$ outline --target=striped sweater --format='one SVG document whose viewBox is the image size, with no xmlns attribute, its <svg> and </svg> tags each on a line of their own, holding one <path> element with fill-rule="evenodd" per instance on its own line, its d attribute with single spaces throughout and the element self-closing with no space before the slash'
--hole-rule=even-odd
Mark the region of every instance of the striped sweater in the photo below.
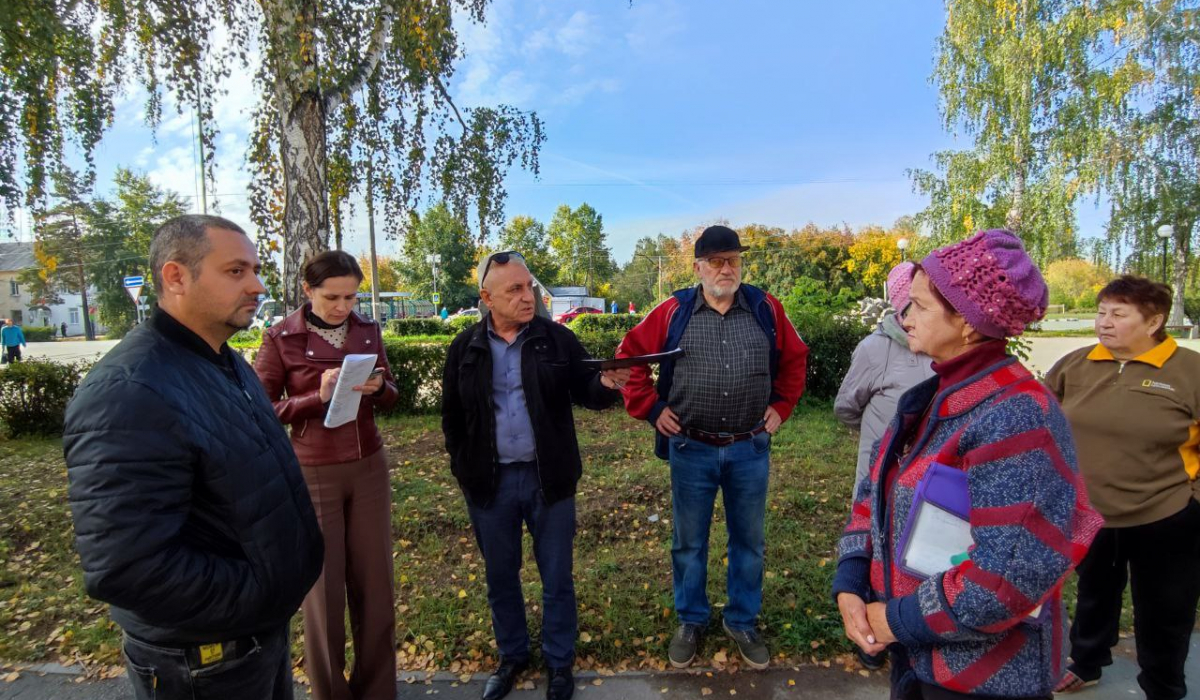
<svg viewBox="0 0 1200 700">
<path fill-rule="evenodd" d="M 895 683 L 904 686 L 916 678 L 957 692 L 1010 697 L 1050 694 L 1065 665 L 1066 616 L 1060 593 L 1064 579 L 1081 560 L 1102 522 L 1090 505 L 1078 472 L 1070 428 L 1055 398 L 1013 357 L 1004 357 L 941 391 L 936 376 L 903 395 L 896 415 L 877 448 L 869 479 L 859 488 L 841 543 L 833 593 L 852 592 L 869 601 L 886 601 L 888 623 L 903 648 L 908 664 L 893 670 Z M 971 504 L 970 521 L 973 543 L 969 560 L 924 580 L 897 567 L 898 545 L 919 482 L 934 462 L 966 471 Z M 913 446 L 908 454 L 901 454 L 905 444 Z"/>
</svg>

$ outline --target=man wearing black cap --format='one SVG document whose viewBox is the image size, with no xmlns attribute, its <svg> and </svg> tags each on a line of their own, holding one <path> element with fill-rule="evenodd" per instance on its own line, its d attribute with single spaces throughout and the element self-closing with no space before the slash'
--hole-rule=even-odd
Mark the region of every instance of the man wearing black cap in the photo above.
<svg viewBox="0 0 1200 700">
<path fill-rule="evenodd" d="M 635 368 L 624 390 L 627 411 L 635 418 L 648 420 L 656 429 L 656 454 L 671 463 L 673 531 L 672 561 L 675 603 L 680 624 L 668 651 L 671 664 L 680 669 L 691 665 L 712 611 L 706 593 L 708 541 L 717 489 L 723 492 L 729 534 L 727 587 L 729 601 L 722 614 L 724 632 L 734 640 L 748 666 L 765 669 L 770 655 L 756 628 L 762 597 L 765 511 L 771 437 L 791 413 L 804 388 L 807 349 L 776 298 L 741 281 L 743 247 L 737 233 L 726 226 L 710 226 L 696 239 L 694 269 L 701 283 L 679 291 L 653 309 L 620 343 L 618 358 L 683 348 L 685 356 L 661 364 L 657 386 L 646 368 Z"/>
</svg>

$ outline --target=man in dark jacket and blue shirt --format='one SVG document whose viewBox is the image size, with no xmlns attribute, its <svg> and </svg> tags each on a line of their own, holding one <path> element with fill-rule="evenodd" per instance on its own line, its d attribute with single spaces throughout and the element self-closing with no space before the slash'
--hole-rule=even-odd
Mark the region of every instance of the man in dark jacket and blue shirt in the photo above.
<svg viewBox="0 0 1200 700">
<path fill-rule="evenodd" d="M 220 217 L 191 215 L 174 218 L 156 230 L 149 256 L 159 306 L 148 323 L 140 325 L 92 369 L 67 408 L 64 436 L 70 502 L 87 593 L 110 604 L 112 617 L 125 631 L 123 652 L 137 699 L 281 700 L 294 697 L 287 624 L 321 571 L 324 542 L 291 444 L 253 370 L 225 344 L 231 334 L 250 325 L 262 287 L 255 245 L 237 225 Z"/>
<path fill-rule="evenodd" d="M 599 410 L 617 402 L 630 370 L 598 371 L 583 364 L 588 354 L 570 330 L 535 313 L 539 303 L 531 274 L 517 252 L 492 253 L 479 265 L 480 294 L 487 311 L 480 322 L 461 332 L 450 345 L 444 374 L 443 425 L 452 470 L 465 495 L 476 538 L 485 561 L 489 603 L 501 663 L 486 683 L 483 700 L 498 700 L 509 693 L 517 676 L 529 666 L 530 648 L 520 577 L 523 521 L 529 528 L 543 588 L 543 656 L 549 670 L 547 699 L 566 700 L 574 693 L 572 668 L 577 627 L 576 601 L 572 574 L 576 485 L 581 475 L 581 460 L 573 422 L 572 403 Z"/>
</svg>

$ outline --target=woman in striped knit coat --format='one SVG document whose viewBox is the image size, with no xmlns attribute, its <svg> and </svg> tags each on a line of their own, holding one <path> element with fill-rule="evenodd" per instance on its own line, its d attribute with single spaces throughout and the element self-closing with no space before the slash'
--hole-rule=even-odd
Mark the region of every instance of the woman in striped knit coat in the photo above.
<svg viewBox="0 0 1200 700">
<path fill-rule="evenodd" d="M 1055 398 L 1013 357 L 1006 354 L 1006 340 L 1043 315 L 1048 297 L 1045 283 L 1018 239 L 1008 231 L 986 231 L 929 255 L 915 273 L 905 325 L 912 349 L 932 356 L 936 375 L 903 395 L 897 413 L 879 445 L 870 473 L 870 487 L 860 490 L 841 541 L 834 591 L 848 637 L 870 655 L 888 648 L 892 658 L 892 697 L 906 700 L 972 697 L 1049 698 L 1063 670 L 1066 623 L 1060 587 L 1082 557 L 1102 522 L 1089 503 L 1078 472 L 1070 428 Z M 959 555 L 916 565 L 920 554 L 934 551 L 948 528 L 923 541 L 910 522 L 919 492 L 947 504 L 959 500 L 971 536 Z M 952 485 L 935 491 L 933 483 Z"/>
</svg>

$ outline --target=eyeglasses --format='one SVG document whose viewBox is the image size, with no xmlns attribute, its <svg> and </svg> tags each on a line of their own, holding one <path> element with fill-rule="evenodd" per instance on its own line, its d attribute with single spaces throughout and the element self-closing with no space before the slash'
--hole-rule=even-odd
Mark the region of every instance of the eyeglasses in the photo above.
<svg viewBox="0 0 1200 700">
<path fill-rule="evenodd" d="M 524 257 L 518 251 L 511 251 L 496 252 L 490 256 L 485 266 L 479 281 L 481 289 L 492 264 L 495 263 L 502 265 L 506 264 L 514 257 L 524 262 Z"/>
<path fill-rule="evenodd" d="M 733 269 L 739 269 L 742 264 L 742 257 L 739 255 L 727 258 L 717 257 L 701 258 L 700 260 L 706 263 L 712 270 L 721 270 L 725 265 L 729 265 Z"/>
</svg>

